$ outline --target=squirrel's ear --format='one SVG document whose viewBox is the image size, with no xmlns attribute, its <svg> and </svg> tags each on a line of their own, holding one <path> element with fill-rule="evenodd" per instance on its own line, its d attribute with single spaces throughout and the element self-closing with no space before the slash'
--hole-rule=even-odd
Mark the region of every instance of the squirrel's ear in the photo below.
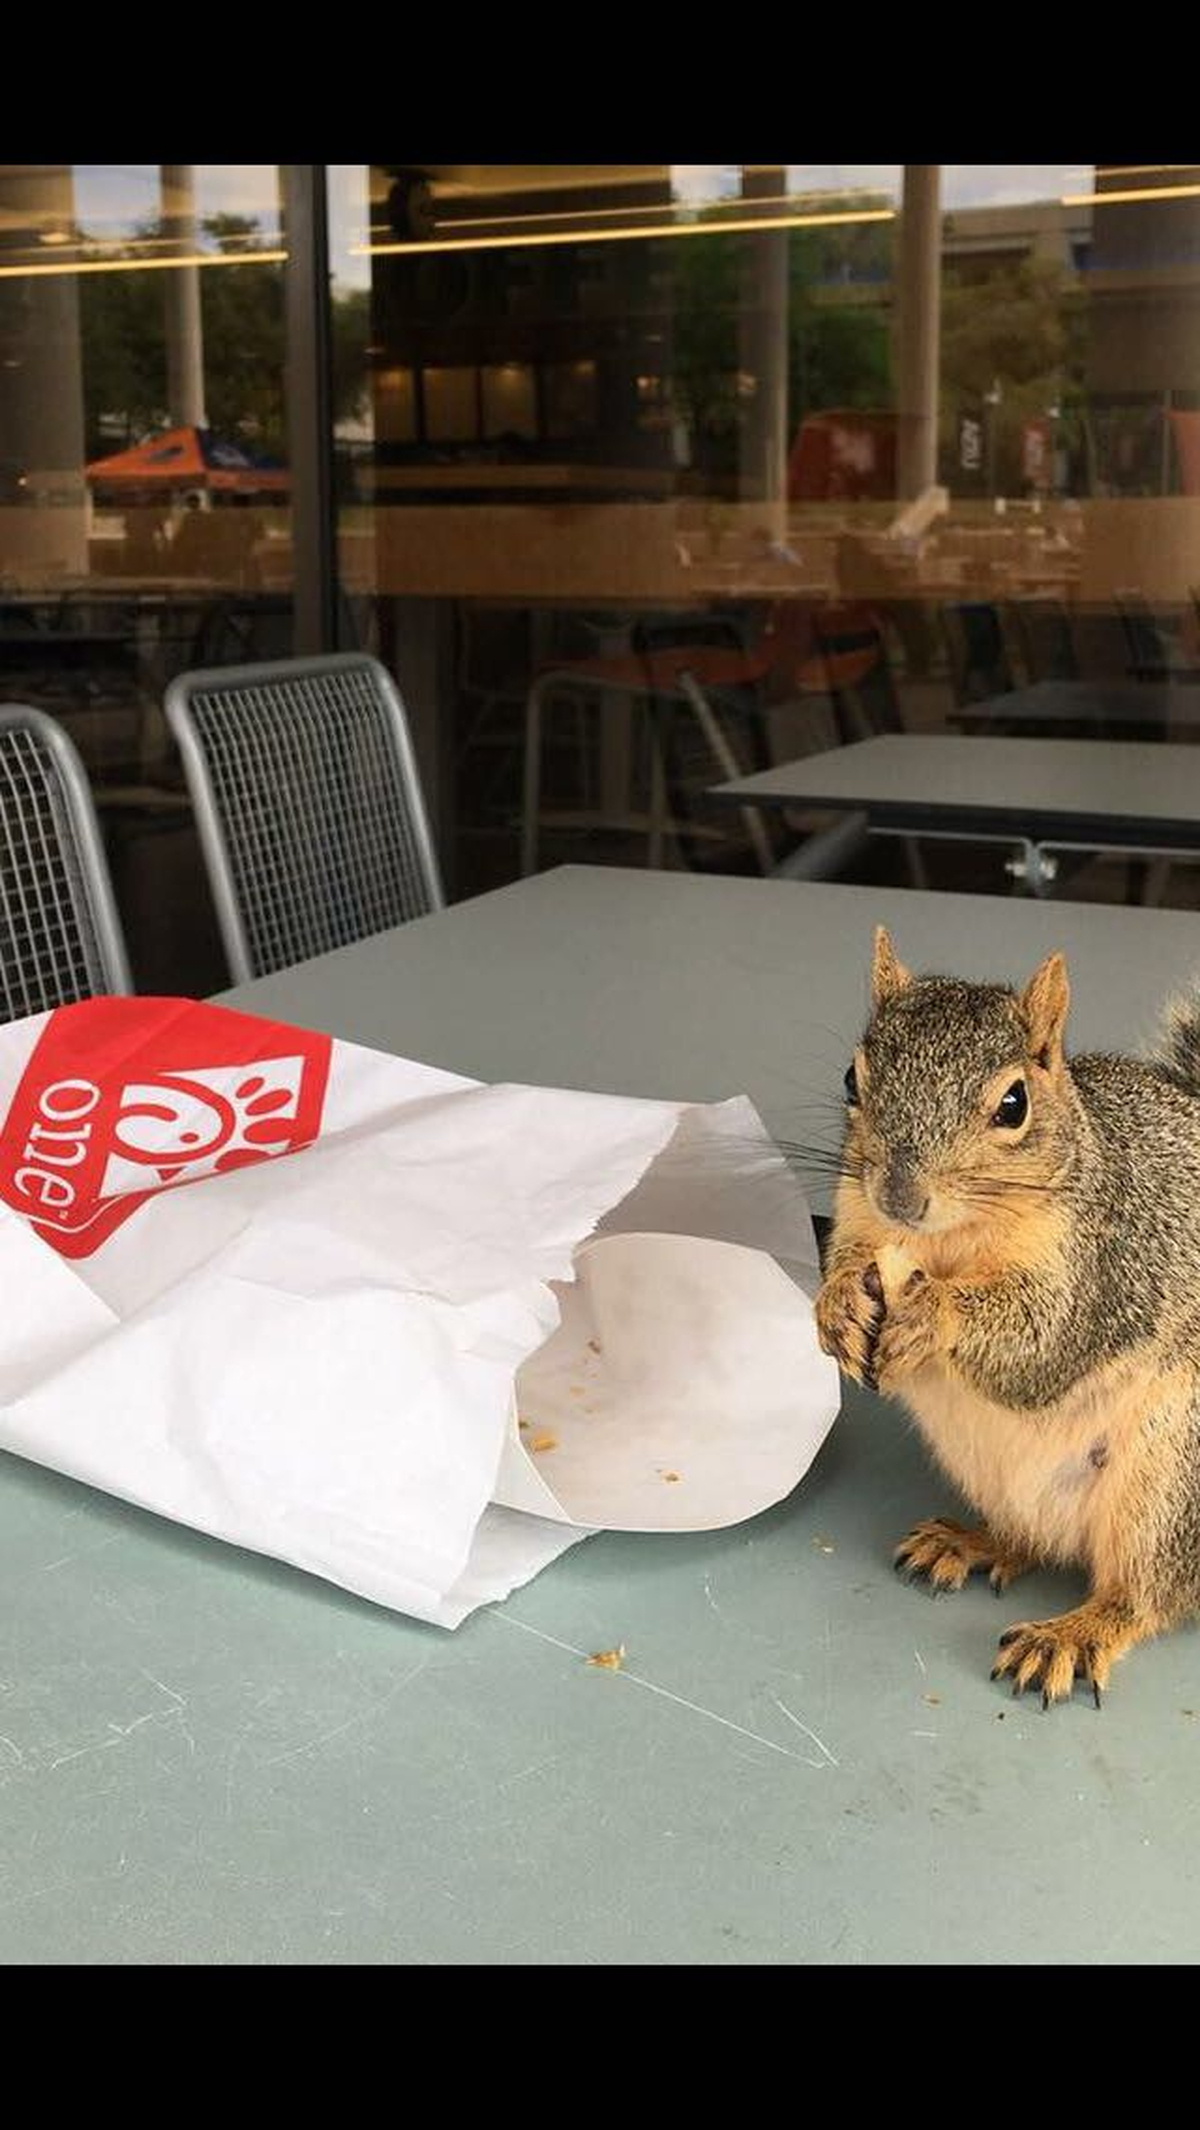
<svg viewBox="0 0 1200 2130">
<path fill-rule="evenodd" d="M 911 980 L 910 972 L 898 959 L 889 934 L 884 925 L 878 925 L 875 930 L 871 979 L 872 1004 L 876 1008 L 907 986 Z"/>
<path fill-rule="evenodd" d="M 1028 1029 L 1030 1051 L 1036 1060 L 1050 1070 L 1061 1063 L 1064 1030 L 1069 1006 L 1070 990 L 1065 960 L 1061 953 L 1053 952 L 1041 963 L 1022 993 L 1020 1002 Z"/>
</svg>

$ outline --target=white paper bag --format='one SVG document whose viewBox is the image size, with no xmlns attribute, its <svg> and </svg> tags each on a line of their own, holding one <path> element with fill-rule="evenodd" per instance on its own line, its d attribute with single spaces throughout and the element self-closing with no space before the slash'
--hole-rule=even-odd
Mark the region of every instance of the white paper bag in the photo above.
<svg viewBox="0 0 1200 2130">
<path fill-rule="evenodd" d="M 272 1022 L 180 1000 L 96 1000 L 0 1029 L 0 1446 L 225 1539 L 286 1560 L 384 1604 L 448 1626 L 509 1591 L 593 1528 L 700 1529 L 735 1522 L 780 1500 L 805 1473 L 838 1408 L 837 1371 L 816 1347 L 810 1298 L 818 1273 L 805 1200 L 747 1101 L 695 1106 L 479 1083 Z"/>
</svg>

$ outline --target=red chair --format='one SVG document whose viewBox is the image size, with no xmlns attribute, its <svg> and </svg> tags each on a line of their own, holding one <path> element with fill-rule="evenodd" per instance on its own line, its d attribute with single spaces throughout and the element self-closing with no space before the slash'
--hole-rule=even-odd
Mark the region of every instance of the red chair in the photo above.
<svg viewBox="0 0 1200 2130">
<path fill-rule="evenodd" d="M 683 703 L 711 733 L 714 697 L 753 690 L 762 707 L 798 698 L 833 699 L 864 682 L 881 656 L 880 634 L 851 633 L 844 644 L 825 639 L 810 604 L 782 599 L 771 608 L 759 639 L 748 645 L 732 616 L 682 616 L 671 626 L 675 641 L 638 644 L 638 624 L 628 652 L 556 662 L 540 671 L 527 696 L 521 866 L 524 877 L 536 871 L 541 820 L 542 746 L 546 703 L 555 693 L 575 697 L 582 691 L 644 703 Z M 618 826 L 647 833 L 647 864 L 660 867 L 669 820 L 660 746 L 652 733 L 648 814 L 621 816 Z M 862 610 L 830 609 L 833 620 Z M 761 826 L 747 830 L 756 845 L 761 839 Z"/>
</svg>

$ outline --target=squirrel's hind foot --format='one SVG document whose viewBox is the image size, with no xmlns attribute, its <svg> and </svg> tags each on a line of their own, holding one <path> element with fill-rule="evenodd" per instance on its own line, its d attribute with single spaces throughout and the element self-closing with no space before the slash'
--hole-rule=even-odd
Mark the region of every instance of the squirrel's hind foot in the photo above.
<svg viewBox="0 0 1200 2130">
<path fill-rule="evenodd" d="M 935 1591 L 955 1591 L 962 1588 L 972 1572 L 986 1571 L 997 1596 L 1032 1564 L 1027 1558 L 1009 1550 L 983 1526 L 967 1527 L 945 1518 L 932 1518 L 918 1523 L 894 1550 L 893 1563 L 897 1571 L 909 1578 L 924 1577 Z"/>
</svg>

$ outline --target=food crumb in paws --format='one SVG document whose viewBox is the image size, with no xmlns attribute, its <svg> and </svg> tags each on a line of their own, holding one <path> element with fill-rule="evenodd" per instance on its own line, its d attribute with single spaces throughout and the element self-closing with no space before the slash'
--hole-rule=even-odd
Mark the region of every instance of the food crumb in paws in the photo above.
<svg viewBox="0 0 1200 2130">
<path fill-rule="evenodd" d="M 538 1454 L 555 1449 L 558 1445 L 557 1437 L 549 1431 L 543 1431 L 533 1436 L 529 1444 L 530 1451 L 534 1454 Z"/>
<path fill-rule="evenodd" d="M 622 1667 L 626 1654 L 625 1644 L 621 1644 L 614 1648 L 594 1653 L 586 1657 L 586 1662 L 593 1667 L 618 1670 Z"/>
</svg>

